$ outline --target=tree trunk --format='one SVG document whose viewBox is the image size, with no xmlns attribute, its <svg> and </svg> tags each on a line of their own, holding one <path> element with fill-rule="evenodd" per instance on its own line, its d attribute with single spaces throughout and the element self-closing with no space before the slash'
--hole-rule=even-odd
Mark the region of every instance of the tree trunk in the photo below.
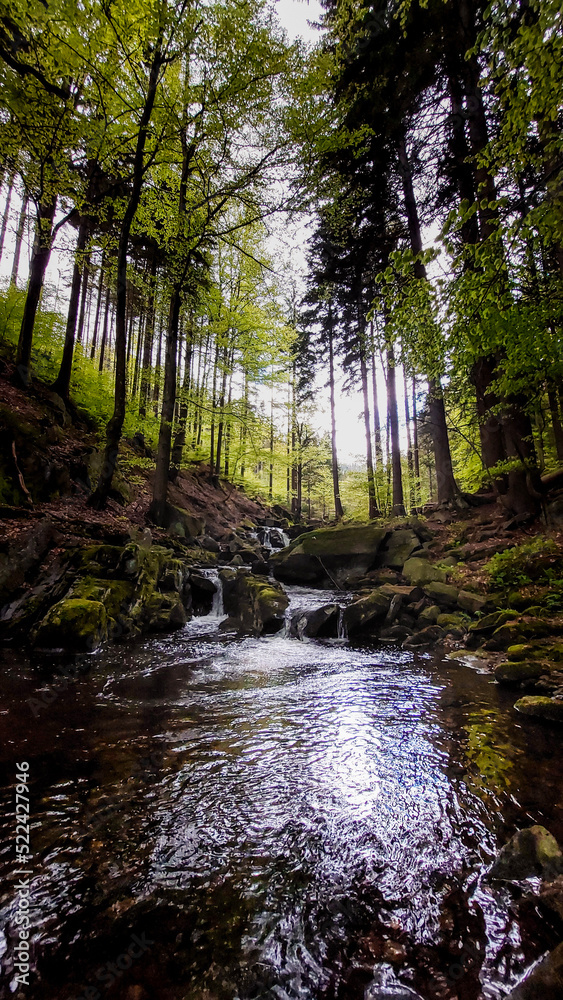
<svg viewBox="0 0 563 1000">
<path fill-rule="evenodd" d="M 432 436 L 438 486 L 438 502 L 443 503 L 453 502 L 459 504 L 461 497 L 460 491 L 454 478 L 442 391 L 439 377 L 435 375 L 429 378 L 429 392 L 430 428 Z M 418 256 L 423 250 L 419 215 L 414 190 L 411 171 L 404 138 L 399 142 L 399 153 L 404 201 L 412 252 Z M 427 274 L 425 266 L 421 259 L 414 262 L 414 274 L 417 279 L 427 281 Z"/>
<path fill-rule="evenodd" d="M 343 509 L 340 495 L 339 476 L 336 436 L 335 393 L 334 354 L 333 329 L 332 307 L 329 305 L 328 327 L 329 347 L 329 377 L 330 399 L 331 427 L 331 458 L 334 502 L 335 510 L 335 517 L 338 522 L 343 519 Z"/>
<path fill-rule="evenodd" d="M 14 252 L 10 281 L 10 285 L 17 288 L 17 282 L 22 245 L 26 219 L 28 201 L 24 194 L 22 200 L 16 233 Z"/>
<path fill-rule="evenodd" d="M 561 422 L 559 409 L 556 392 L 552 389 L 548 389 L 548 398 L 550 409 L 553 430 L 557 457 L 559 463 L 563 463 L 563 428 Z"/>
<path fill-rule="evenodd" d="M 410 514 L 416 511 L 415 495 L 414 474 L 413 452 L 409 400 L 409 396 L 406 371 L 403 366 L 404 401 L 405 415 L 405 421 L 407 437 L 407 463 L 409 479 L 409 504 Z"/>
<path fill-rule="evenodd" d="M 396 389 L 396 372 L 393 348 L 390 343 L 387 348 L 387 390 L 389 421 L 391 441 L 392 489 L 392 516 L 401 516 L 405 514 L 402 478 L 398 412 Z"/>
<path fill-rule="evenodd" d="M 0 233 L 0 261 L 3 254 L 6 233 L 9 220 L 12 194 L 15 176 L 15 172 L 13 169 L 8 176 L 8 187 L 5 207 L 2 219 L 2 223 Z"/>
<path fill-rule="evenodd" d="M 122 223 L 119 241 L 117 265 L 116 336 L 116 365 L 114 410 L 106 430 L 106 443 L 100 475 L 96 489 L 90 498 L 91 505 L 98 509 L 105 508 L 113 479 L 126 408 L 126 347 L 127 259 L 130 231 L 140 201 L 144 171 L 144 153 L 149 125 L 155 101 L 162 60 L 161 37 L 156 42 L 153 54 L 146 99 L 140 121 L 133 167 L 131 192 Z"/>
<path fill-rule="evenodd" d="M 139 415 L 143 420 L 146 416 L 147 407 L 150 396 L 150 381 L 151 365 L 154 337 L 156 309 L 156 280 L 157 266 L 156 253 L 152 256 L 149 277 L 148 306 L 143 341 L 143 349 L 141 375 L 139 407 Z"/>
<path fill-rule="evenodd" d="M 81 297 L 80 306 L 76 336 L 76 342 L 81 344 L 83 335 L 86 311 L 86 306 L 89 290 L 90 268 L 90 254 L 89 252 L 84 260 L 82 273 L 81 288 Z"/>
<path fill-rule="evenodd" d="M 150 510 L 152 519 L 158 524 L 165 524 L 164 509 L 167 497 L 173 420 L 176 396 L 177 374 L 178 333 L 181 302 L 181 282 L 174 289 L 171 300 L 166 341 L 164 376 L 161 416 L 153 491 L 153 499 Z"/>
<path fill-rule="evenodd" d="M 20 331 L 16 357 L 16 378 L 21 386 L 28 388 L 30 380 L 30 365 L 34 326 L 44 280 L 45 272 L 50 258 L 52 243 L 53 222 L 56 209 L 56 196 L 48 203 L 44 202 L 39 206 L 37 232 L 31 260 L 28 287 Z"/>
<path fill-rule="evenodd" d="M 371 519 L 381 516 L 377 507 L 376 496 L 372 446 L 369 403 L 367 369 L 364 344 L 360 344 L 360 349 L 359 354 L 361 378 L 363 402 L 364 406 L 364 425 L 366 445 L 366 463 L 368 486 L 369 519 Z"/>
<path fill-rule="evenodd" d="M 104 312 L 104 317 L 98 369 L 102 373 L 104 363 L 105 351 L 107 339 L 109 324 L 110 294 L 110 287 L 107 285 Z"/>
<path fill-rule="evenodd" d="M 93 333 L 92 337 L 90 353 L 90 359 L 94 360 L 97 344 L 97 338 L 99 326 L 99 321 L 103 295 L 103 290 L 104 272 L 106 255 L 103 251 L 97 289 L 96 308 Z"/>
<path fill-rule="evenodd" d="M 503 414 L 503 429 L 507 456 L 517 462 L 517 467 L 508 472 L 508 489 L 505 500 L 508 505 L 515 514 L 527 513 L 537 517 L 541 510 L 542 491 L 541 478 L 537 465 L 531 421 L 526 409 L 526 398 L 521 396 L 511 398 Z"/>
<path fill-rule="evenodd" d="M 87 243 L 89 232 L 89 222 L 84 216 L 80 222 L 78 232 L 72 281 L 65 334 L 65 338 L 61 363 L 57 377 L 51 388 L 53 392 L 58 393 L 64 401 L 68 401 L 70 393 L 76 326 L 80 296 L 81 279 L 83 264 L 83 253 Z"/>
</svg>

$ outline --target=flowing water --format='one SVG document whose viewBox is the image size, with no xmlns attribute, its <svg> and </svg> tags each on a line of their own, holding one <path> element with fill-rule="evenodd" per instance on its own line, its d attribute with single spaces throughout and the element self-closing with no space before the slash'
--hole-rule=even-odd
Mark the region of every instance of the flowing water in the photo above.
<svg viewBox="0 0 563 1000">
<path fill-rule="evenodd" d="M 33 976 L 21 994 L 30 1000 L 197 1000 L 314 1000 L 324 998 L 501 998 L 550 941 L 540 921 L 522 926 L 513 907 L 524 889 L 488 883 L 486 873 L 497 848 L 518 828 L 539 821 L 563 840 L 561 733 L 514 716 L 513 700 L 475 666 L 383 647 L 353 647 L 341 640 L 305 641 L 287 637 L 238 638 L 222 633 L 219 601 L 208 617 L 195 619 L 175 635 L 118 645 L 79 664 L 34 664 L 10 651 L 2 654 L 0 718 L 3 834 L 0 957 L 0 997 L 14 997 L 13 955 L 16 890 L 13 805 L 16 762 L 29 761 L 31 781 L 32 849 L 30 888 Z M 294 589 L 291 609 L 334 599 Z"/>
</svg>

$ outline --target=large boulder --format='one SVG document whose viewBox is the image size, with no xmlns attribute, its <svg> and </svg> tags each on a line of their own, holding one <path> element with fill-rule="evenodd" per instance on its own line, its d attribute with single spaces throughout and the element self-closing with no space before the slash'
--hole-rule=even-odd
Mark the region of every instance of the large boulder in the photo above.
<svg viewBox="0 0 563 1000">
<path fill-rule="evenodd" d="M 304 610 L 298 611 L 293 615 L 290 626 L 290 634 L 300 639 L 315 637 L 338 637 L 338 625 L 341 609 L 337 604 L 328 604 L 313 610 Z"/>
<path fill-rule="evenodd" d="M 195 538 L 203 535 L 205 528 L 205 521 L 182 508 L 176 507 L 167 501 L 159 502 L 153 501 L 149 507 L 148 518 L 155 524 L 175 535 L 182 538 Z"/>
<path fill-rule="evenodd" d="M 520 984 L 511 991 L 506 1000 L 560 1000 L 563 996 L 563 942 L 535 965 Z"/>
<path fill-rule="evenodd" d="M 446 571 L 432 564 L 426 559 L 414 556 L 406 560 L 402 570 L 403 574 L 409 582 L 415 586 L 423 586 L 431 582 L 445 582 L 447 576 Z"/>
<path fill-rule="evenodd" d="M 230 618 L 236 621 L 243 630 L 256 634 L 272 634 L 281 630 L 285 622 L 285 612 L 289 604 L 289 598 L 279 583 L 243 572 L 238 573 L 236 577 L 224 591 L 224 608 Z"/>
<path fill-rule="evenodd" d="M 343 614 L 343 622 L 347 635 L 351 636 L 367 629 L 373 629 L 378 623 L 383 624 L 388 613 L 391 600 L 379 591 L 375 591 L 370 594 L 352 603 L 345 608 Z"/>
<path fill-rule="evenodd" d="M 363 525 L 347 525 L 334 528 L 317 529 L 299 536 L 287 547 L 272 555 L 271 564 L 275 578 L 291 583 L 351 585 L 358 580 L 375 565 L 380 548 L 387 535 L 386 529 L 373 524 Z"/>
<path fill-rule="evenodd" d="M 399 528 L 390 532 L 379 552 L 377 562 L 379 566 L 401 570 L 405 563 L 414 552 L 421 549 L 421 543 L 419 538 L 415 531 L 411 528 Z"/>
<path fill-rule="evenodd" d="M 563 872 L 563 855 L 556 840 L 544 826 L 536 825 L 517 832 L 501 849 L 490 871 L 490 878 L 502 880 L 519 880 L 534 876 L 550 879 L 556 877 Z"/>
<path fill-rule="evenodd" d="M 525 681 L 539 678 L 543 674 L 549 673 L 549 668 L 544 664 L 538 661 L 533 662 L 521 661 L 506 661 L 498 664 L 495 668 L 495 678 L 499 683 L 511 685 L 515 685 Z"/>
<path fill-rule="evenodd" d="M 452 608 L 457 606 L 458 590 L 453 586 L 440 582 L 431 582 L 425 586 L 424 590 L 430 600 L 441 607 Z"/>
<path fill-rule="evenodd" d="M 68 598 L 61 600 L 51 608 L 41 623 L 34 636 L 34 647 L 41 649 L 63 649 L 74 653 L 93 652 L 108 636 L 108 621 L 105 606 L 99 601 Z"/>
</svg>

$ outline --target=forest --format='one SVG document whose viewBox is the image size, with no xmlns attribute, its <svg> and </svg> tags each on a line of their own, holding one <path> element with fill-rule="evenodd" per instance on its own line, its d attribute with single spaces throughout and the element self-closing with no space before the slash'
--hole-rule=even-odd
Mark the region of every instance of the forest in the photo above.
<svg viewBox="0 0 563 1000">
<path fill-rule="evenodd" d="M 324 0 L 314 44 L 288 40 L 272 4 L 258 0 L 138 0 L 126 7 L 103 0 L 4 3 L 0 23 L 0 150 L 3 181 L 0 236 L 6 279 L 0 302 L 0 349 L 18 385 L 28 392 L 38 378 L 59 395 L 75 421 L 87 417 L 105 438 L 104 462 L 88 503 L 101 510 L 107 502 L 123 434 L 141 433 L 156 455 L 152 513 L 158 524 L 169 485 L 183 465 L 205 461 L 209 475 L 286 506 L 294 517 L 371 518 L 420 510 L 430 499 L 462 508 L 476 490 L 494 495 L 512 513 L 535 516 L 542 509 L 542 479 L 563 464 L 563 391 L 561 361 L 563 241 L 561 94 L 563 30 L 560 6 L 552 0 L 349 2 Z M 358 397 L 357 462 L 339 462 L 338 397 L 349 392 Z M 53 252 L 68 261 L 69 282 L 55 298 L 43 284 Z M 17 283 L 25 239 L 31 247 L 26 287 Z M 309 236 L 303 249 L 291 244 L 296 224 L 304 220 Z M 326 427 L 317 417 L 326 400 Z"/>
</svg>

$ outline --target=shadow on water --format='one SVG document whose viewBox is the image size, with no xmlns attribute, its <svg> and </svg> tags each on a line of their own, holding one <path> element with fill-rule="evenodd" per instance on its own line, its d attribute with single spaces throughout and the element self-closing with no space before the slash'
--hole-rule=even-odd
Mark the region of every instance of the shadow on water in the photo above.
<svg viewBox="0 0 563 1000">
<path fill-rule="evenodd" d="M 555 939 L 549 927 L 536 918 L 521 926 L 515 906 L 524 889 L 488 884 L 485 873 L 497 849 L 518 828 L 539 821 L 563 841 L 561 735 L 514 716 L 511 697 L 496 687 L 488 675 L 454 662 L 381 648 L 353 648 L 338 641 L 301 642 L 284 637 L 228 639 L 218 631 L 219 617 L 194 620 L 176 635 L 110 648 L 63 684 L 60 671 L 43 672 L 14 654 L 4 652 L 1 677 L 3 869 L 0 997 L 12 997 L 15 893 L 13 807 L 14 763 L 30 761 L 33 859 L 31 889 L 33 975 L 24 995 L 29 999 L 222 1000 L 338 998 L 452 1000 L 504 997 L 525 967 Z"/>
</svg>

